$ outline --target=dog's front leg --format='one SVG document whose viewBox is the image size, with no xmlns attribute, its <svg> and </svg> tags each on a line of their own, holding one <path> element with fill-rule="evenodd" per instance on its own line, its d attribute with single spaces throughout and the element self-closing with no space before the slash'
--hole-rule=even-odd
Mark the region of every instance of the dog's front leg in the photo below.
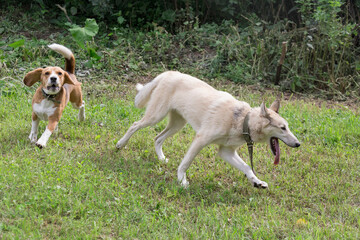
<svg viewBox="0 0 360 240">
<path fill-rule="evenodd" d="M 55 129 L 58 124 L 58 121 L 52 120 L 49 119 L 49 122 L 46 128 L 46 129 L 40 138 L 36 143 L 36 147 L 37 145 L 40 149 L 45 147 L 51 135 Z"/>
<path fill-rule="evenodd" d="M 253 172 L 249 166 L 240 158 L 235 149 L 230 147 L 220 146 L 219 152 L 219 156 L 226 161 L 236 168 L 243 172 L 254 187 L 263 188 L 267 188 L 268 184 L 265 182 L 258 179 Z"/>
<path fill-rule="evenodd" d="M 34 112 L 32 115 L 32 125 L 31 132 L 29 136 L 29 140 L 30 138 L 31 143 L 35 143 L 37 141 L 38 129 L 39 124 L 40 120 Z"/>
<path fill-rule="evenodd" d="M 202 150 L 201 149 L 209 143 L 204 136 L 198 134 L 195 138 L 180 165 L 179 166 L 177 176 L 178 174 L 178 180 L 181 184 L 183 187 L 187 188 L 189 184 L 189 183 L 186 178 L 186 172 L 189 167 L 198 153 Z"/>
<path fill-rule="evenodd" d="M 78 115 L 79 122 L 80 121 L 84 121 L 85 119 L 85 101 L 82 101 L 80 106 L 79 104 L 78 106 L 79 102 L 71 102 L 72 105 L 74 109 L 75 109 L 79 110 Z"/>
</svg>

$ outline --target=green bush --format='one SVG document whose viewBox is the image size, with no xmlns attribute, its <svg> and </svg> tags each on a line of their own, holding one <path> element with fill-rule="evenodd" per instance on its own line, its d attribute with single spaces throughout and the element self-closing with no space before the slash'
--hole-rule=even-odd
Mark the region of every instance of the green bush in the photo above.
<svg viewBox="0 0 360 240">
<path fill-rule="evenodd" d="M 109 71 L 122 71 L 128 69 L 136 71 L 156 69 L 192 70 L 211 79 L 222 76 L 237 83 L 258 84 L 262 86 L 273 85 L 276 72 L 281 53 L 281 42 L 287 42 L 287 51 L 279 82 L 281 89 L 302 92 L 320 93 L 329 98 L 335 97 L 342 99 L 359 95 L 359 79 L 360 61 L 358 57 L 360 40 L 356 30 L 355 18 L 358 7 L 353 1 L 327 0 L 268 1 L 196 1 L 180 0 L 167 3 L 160 1 L 105 1 L 91 0 L 71 1 L 65 0 L 59 4 L 66 9 L 67 15 L 51 1 L 41 0 L 31 2 L 19 0 L 19 5 L 30 7 L 28 14 L 21 15 L 21 8 L 15 8 L 10 1 L 5 0 L 3 6 L 11 13 L 12 22 L 7 19 L 1 22 L 0 31 L 4 34 L 14 36 L 11 42 L 21 39 L 28 39 L 30 34 L 24 36 L 20 33 L 38 31 L 47 17 L 46 22 L 70 31 L 76 44 L 82 48 L 85 56 L 77 54 L 78 58 L 84 57 L 84 67 L 102 69 Z M 15 49 L 9 47 L 4 41 L 0 41 L 0 50 L 10 57 L 1 56 L 0 61 L 9 66 L 14 66 L 21 61 L 35 61 L 38 54 L 47 53 L 40 41 L 33 46 L 21 46 Z M 19 24 L 35 16 L 36 27 L 27 23 L 26 27 Z M 93 31 L 92 23 L 96 23 L 96 31 Z M 219 11 L 217 16 L 214 15 L 216 7 Z M 24 16 L 18 22 L 16 16 Z M 95 19 L 89 22 L 88 17 Z M 48 39 L 42 43 L 48 44 Z"/>
</svg>

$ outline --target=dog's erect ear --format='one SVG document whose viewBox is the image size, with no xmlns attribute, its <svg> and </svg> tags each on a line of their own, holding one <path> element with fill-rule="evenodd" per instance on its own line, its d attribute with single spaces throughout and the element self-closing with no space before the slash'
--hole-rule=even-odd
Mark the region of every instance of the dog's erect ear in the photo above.
<svg viewBox="0 0 360 240">
<path fill-rule="evenodd" d="M 280 100 L 275 100 L 270 107 L 270 109 L 276 112 L 277 114 L 279 112 L 280 104 Z"/>
<path fill-rule="evenodd" d="M 268 118 L 269 116 L 268 112 L 264 103 L 263 101 L 260 107 L 260 116 Z"/>
<path fill-rule="evenodd" d="M 66 72 L 64 72 L 64 85 L 65 83 L 75 85 L 74 81 L 71 79 L 70 75 Z"/>
<path fill-rule="evenodd" d="M 26 74 L 26 76 L 25 76 L 23 81 L 25 85 L 30 87 L 35 83 L 39 81 L 40 81 L 41 73 L 42 75 L 43 68 L 40 68 L 36 69 Z"/>
</svg>

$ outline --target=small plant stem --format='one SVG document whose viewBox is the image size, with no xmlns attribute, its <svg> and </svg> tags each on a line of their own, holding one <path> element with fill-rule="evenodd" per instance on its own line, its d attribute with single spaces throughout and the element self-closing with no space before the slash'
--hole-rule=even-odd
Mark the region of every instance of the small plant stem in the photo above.
<svg viewBox="0 0 360 240">
<path fill-rule="evenodd" d="M 282 67 L 285 57 L 287 49 L 287 42 L 282 42 L 282 51 L 278 66 L 277 65 L 277 70 L 275 79 L 274 84 L 277 85 L 279 84 L 281 71 Z"/>
<path fill-rule="evenodd" d="M 72 22 L 67 13 L 67 11 L 65 7 L 66 6 L 62 7 L 58 4 L 55 5 L 59 8 L 59 9 L 63 11 L 67 19 L 71 24 Z"/>
</svg>

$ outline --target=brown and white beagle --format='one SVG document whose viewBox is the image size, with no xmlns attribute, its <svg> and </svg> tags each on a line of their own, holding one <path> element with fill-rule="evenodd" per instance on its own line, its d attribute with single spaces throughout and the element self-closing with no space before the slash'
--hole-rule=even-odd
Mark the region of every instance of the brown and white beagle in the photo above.
<svg viewBox="0 0 360 240">
<path fill-rule="evenodd" d="M 39 148 L 45 147 L 47 142 L 53 131 L 57 129 L 57 126 L 66 105 L 70 101 L 75 109 L 79 109 L 79 120 L 82 121 L 85 119 L 85 104 L 82 97 L 81 84 L 75 77 L 75 59 L 73 53 L 67 47 L 57 44 L 51 44 L 48 47 L 62 55 L 65 59 L 65 70 L 59 67 L 53 67 L 39 68 L 27 73 L 23 81 L 25 85 L 30 87 L 37 82 L 40 81 L 41 85 L 37 90 L 32 100 L 32 125 L 31 132 L 29 137 L 32 143 L 36 143 Z M 45 131 L 39 139 L 37 139 L 38 132 L 38 128 L 40 120 L 49 121 Z"/>
</svg>

